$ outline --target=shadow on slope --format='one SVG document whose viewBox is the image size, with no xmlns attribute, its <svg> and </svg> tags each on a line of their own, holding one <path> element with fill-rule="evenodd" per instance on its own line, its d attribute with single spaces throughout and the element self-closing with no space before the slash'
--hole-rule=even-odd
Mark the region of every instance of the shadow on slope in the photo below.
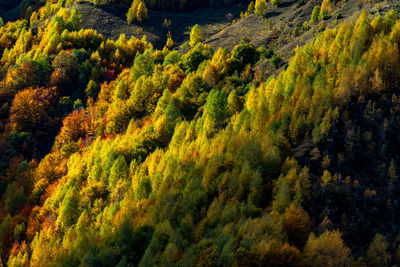
<svg viewBox="0 0 400 267">
<path fill-rule="evenodd" d="M 79 2 L 74 5 L 78 10 L 82 16 L 82 28 L 93 28 L 107 38 L 116 40 L 123 32 L 128 37 L 135 36 L 141 39 L 145 34 L 147 38 L 156 48 L 162 48 L 165 44 L 168 30 L 170 30 L 174 41 L 179 44 L 185 42 L 189 37 L 190 30 L 196 23 L 202 27 L 205 38 L 209 38 L 231 24 L 232 19 L 239 16 L 241 9 L 240 5 L 228 7 L 222 7 L 215 9 L 202 8 L 195 11 L 182 13 L 167 12 L 156 10 L 149 10 L 149 20 L 141 24 L 137 23 L 127 24 L 125 15 L 129 7 L 115 3 L 112 3 L 98 7 L 89 2 Z M 172 23 L 170 29 L 163 27 L 164 18 L 170 19 Z"/>
</svg>

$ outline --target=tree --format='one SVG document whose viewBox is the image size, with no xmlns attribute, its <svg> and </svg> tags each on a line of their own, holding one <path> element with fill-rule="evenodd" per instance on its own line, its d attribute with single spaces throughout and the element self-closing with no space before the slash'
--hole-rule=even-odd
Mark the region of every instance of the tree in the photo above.
<svg viewBox="0 0 400 267">
<path fill-rule="evenodd" d="M 17 92 L 27 87 L 37 85 L 37 83 L 35 67 L 34 63 L 30 61 L 27 61 L 22 63 L 18 66 L 14 68 L 9 68 L 7 72 L 5 79 L 4 77 L 5 84 L 8 90 L 12 92 Z"/>
<path fill-rule="evenodd" d="M 137 21 L 141 23 L 148 19 L 148 11 L 143 1 L 139 0 L 133 0 L 133 1 L 126 15 L 128 24 L 132 23 L 133 21 Z"/>
<path fill-rule="evenodd" d="M 167 48 L 171 48 L 174 44 L 174 42 L 172 38 L 172 36 L 170 32 L 170 30 L 167 35 L 167 39 L 165 47 Z"/>
<path fill-rule="evenodd" d="M 81 138 L 83 138 L 86 136 L 87 132 L 85 120 L 85 114 L 83 110 L 75 110 L 66 117 L 65 117 L 63 121 L 63 125 L 56 139 L 55 146 L 57 148 L 61 148 L 61 146 L 70 142 L 77 141 Z"/>
<path fill-rule="evenodd" d="M 376 234 L 373 241 L 371 243 L 368 248 L 366 256 L 367 265 L 370 266 L 387 266 L 391 265 L 389 264 L 391 259 L 390 253 L 387 251 L 388 247 L 388 243 L 385 239 L 385 237 L 380 234 Z"/>
<path fill-rule="evenodd" d="M 134 80 L 136 80 L 142 76 L 144 75 L 144 76 L 148 77 L 152 75 L 154 70 L 154 60 L 151 54 L 153 52 L 150 50 L 146 50 L 143 54 L 139 55 L 135 58 L 134 63 L 131 70 L 132 70 L 132 75 Z"/>
<path fill-rule="evenodd" d="M 89 98 L 90 97 L 95 98 L 97 95 L 99 91 L 100 87 L 94 80 L 90 80 L 87 85 L 86 89 L 85 90 L 85 96 Z"/>
<path fill-rule="evenodd" d="M 68 226 L 72 225 L 78 218 L 80 214 L 79 211 L 79 195 L 78 191 L 74 188 L 70 188 L 67 192 L 62 202 L 62 203 L 59 215 L 57 222 L 61 227 Z"/>
<path fill-rule="evenodd" d="M 247 14 L 248 15 L 254 12 L 255 7 L 254 2 L 255 1 L 251 1 L 250 4 L 249 4 L 246 12 Z"/>
<path fill-rule="evenodd" d="M 223 92 L 219 90 L 212 90 L 209 94 L 207 101 L 206 106 L 208 113 L 211 118 L 216 124 L 216 125 L 220 125 L 224 120 L 226 115 L 226 109 L 227 99 Z"/>
<path fill-rule="evenodd" d="M 211 64 L 207 66 L 203 73 L 203 80 L 211 87 L 215 87 L 215 86 L 217 83 L 218 74 L 217 70 L 213 64 Z"/>
<path fill-rule="evenodd" d="M 316 5 L 313 9 L 310 21 L 312 23 L 318 22 L 320 17 L 320 10 L 321 10 L 319 5 Z"/>
<path fill-rule="evenodd" d="M 256 0 L 255 5 L 255 12 L 261 15 L 264 11 L 266 8 L 266 4 L 267 6 L 266 0 Z"/>
<path fill-rule="evenodd" d="M 50 118 L 48 114 L 48 109 L 54 104 L 56 96 L 55 88 L 45 89 L 47 88 L 29 88 L 22 91 L 18 92 L 14 98 L 10 111 L 10 121 L 12 125 L 13 129 L 20 131 L 24 131 L 32 133 L 39 133 L 36 131 L 40 129 L 40 132 L 45 131 L 46 127 L 50 121 Z"/>
<path fill-rule="evenodd" d="M 181 64 L 183 68 L 184 69 L 188 72 L 192 72 L 196 70 L 201 63 L 206 59 L 210 57 L 209 51 L 208 47 L 200 43 L 199 43 L 187 53 L 184 55 L 181 61 Z"/>
<path fill-rule="evenodd" d="M 78 66 L 79 68 L 79 62 L 77 57 L 72 53 L 67 52 L 63 49 L 54 59 L 53 64 L 52 64 L 54 69 L 58 68 L 62 69 L 66 72 L 69 77 L 75 77 L 78 75 L 79 71 Z"/>
<path fill-rule="evenodd" d="M 236 90 L 232 90 L 229 95 L 227 101 L 227 106 L 228 112 L 232 115 L 236 113 L 241 111 L 243 106 L 237 94 L 237 92 Z"/>
<path fill-rule="evenodd" d="M 295 246 L 302 247 L 306 243 L 310 230 L 311 222 L 309 217 L 307 213 L 302 209 L 293 204 L 290 204 L 285 211 L 283 223 L 289 239 Z"/>
<path fill-rule="evenodd" d="M 25 204 L 26 200 L 23 187 L 20 187 L 17 191 L 17 187 L 15 182 L 8 186 L 6 194 L 6 198 L 5 202 L 8 212 L 12 215 L 20 208 Z"/>
<path fill-rule="evenodd" d="M 282 0 L 271 0 L 271 4 L 274 5 L 280 5 L 282 2 Z"/>
<path fill-rule="evenodd" d="M 144 3 L 140 1 L 140 3 L 139 3 L 136 15 L 137 20 L 141 23 L 148 19 L 148 11 Z"/>
<path fill-rule="evenodd" d="M 332 13 L 332 7 L 330 1 L 331 0 L 324 0 L 322 3 L 320 10 L 320 12 L 319 16 L 320 20 L 323 20 Z M 313 11 L 314 13 L 314 10 Z"/>
<path fill-rule="evenodd" d="M 197 23 L 191 30 L 190 35 L 190 39 L 189 44 L 191 47 L 195 47 L 196 45 L 197 44 L 202 42 L 203 40 L 203 35 L 200 27 Z"/>
<path fill-rule="evenodd" d="M 341 232 L 337 231 L 327 231 L 318 237 L 313 234 L 310 235 L 304 249 L 304 253 L 305 263 L 309 266 L 325 266 L 329 267 L 340 266 L 351 266 L 350 249 L 345 246 L 341 237 Z"/>
<path fill-rule="evenodd" d="M 76 89 L 72 84 L 76 83 L 79 73 L 79 62 L 77 57 L 72 53 L 62 50 L 55 58 L 52 65 L 53 65 L 54 70 L 51 76 L 50 80 L 50 84 L 59 88 L 61 94 L 70 94 L 70 91 Z"/>
<path fill-rule="evenodd" d="M 152 190 L 152 187 L 150 179 L 147 177 L 143 177 L 140 181 L 136 191 L 136 196 L 137 200 L 143 199 L 144 198 L 148 198 Z"/>
<path fill-rule="evenodd" d="M 168 29 L 171 25 L 171 19 L 169 19 L 165 18 L 163 23 L 163 27 Z"/>
<path fill-rule="evenodd" d="M 119 180 L 123 180 L 127 178 L 128 172 L 129 169 L 124 157 L 124 156 L 121 155 L 115 160 L 111 168 L 110 173 L 109 179 L 109 183 L 111 187 L 115 187 Z"/>
<path fill-rule="evenodd" d="M 235 46 L 232 52 L 232 61 L 236 61 L 234 62 L 236 63 L 231 65 L 236 65 L 235 71 L 236 70 L 240 72 L 244 69 L 246 65 L 250 64 L 253 65 L 259 58 L 259 54 L 255 48 L 254 45 L 248 42 L 244 41 L 241 42 L 241 43 Z"/>
<path fill-rule="evenodd" d="M 72 10 L 70 16 L 68 20 L 69 28 L 70 31 L 75 31 L 79 30 L 79 27 L 82 21 L 81 16 L 77 10 L 76 8 L 72 8 Z"/>
<path fill-rule="evenodd" d="M 132 1 L 131 6 L 128 11 L 126 15 L 127 16 L 127 20 L 128 24 L 129 24 L 136 20 L 137 11 L 139 4 L 140 0 L 133 0 L 133 3 Z"/>
</svg>

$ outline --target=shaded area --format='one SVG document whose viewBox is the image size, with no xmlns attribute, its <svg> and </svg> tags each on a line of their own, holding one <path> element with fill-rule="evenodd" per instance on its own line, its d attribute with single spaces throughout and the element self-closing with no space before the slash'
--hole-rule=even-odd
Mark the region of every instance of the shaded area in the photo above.
<svg viewBox="0 0 400 267">
<path fill-rule="evenodd" d="M 19 10 L 20 4 L 24 1 L 20 0 L 0 0 L 0 17 L 1 17 L 6 20 L 11 20 L 17 18 L 19 14 Z"/>
<path fill-rule="evenodd" d="M 82 16 L 82 28 L 93 28 L 107 38 L 116 40 L 122 33 L 126 34 L 128 38 L 134 36 L 141 38 L 145 35 L 155 48 L 162 48 L 165 44 L 168 30 L 170 30 L 174 41 L 179 44 L 185 42 L 189 37 L 190 30 L 195 24 L 199 24 L 202 28 L 205 38 L 209 38 L 231 24 L 231 20 L 238 17 L 243 6 L 237 5 L 212 9 L 202 8 L 192 12 L 179 13 L 167 12 L 156 10 L 149 10 L 149 20 L 141 24 L 136 23 L 128 24 L 126 18 L 127 7 L 116 3 L 112 3 L 98 7 L 89 2 L 79 2 L 73 6 L 76 7 Z M 170 19 L 172 23 L 169 29 L 162 26 L 165 19 Z"/>
</svg>

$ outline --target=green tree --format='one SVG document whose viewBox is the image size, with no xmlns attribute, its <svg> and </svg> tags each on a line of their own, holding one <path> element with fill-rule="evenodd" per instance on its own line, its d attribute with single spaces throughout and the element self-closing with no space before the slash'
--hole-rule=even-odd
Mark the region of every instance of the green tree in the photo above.
<svg viewBox="0 0 400 267">
<path fill-rule="evenodd" d="M 197 44 L 202 42 L 203 40 L 203 35 L 200 27 L 197 23 L 191 30 L 190 35 L 190 39 L 189 44 L 191 47 L 195 47 L 196 45 Z"/>
<path fill-rule="evenodd" d="M 313 23 L 318 22 L 320 17 L 320 10 L 321 10 L 319 5 L 315 5 L 317 6 L 314 6 L 311 16 L 310 22 Z"/>
<path fill-rule="evenodd" d="M 132 67 L 132 75 L 134 80 L 136 80 L 143 75 L 147 77 L 151 76 L 153 74 L 154 66 L 154 60 L 151 54 L 153 52 L 152 51 L 148 49 L 143 54 L 139 55 L 135 58 L 134 63 Z"/>
<path fill-rule="evenodd" d="M 8 212 L 13 215 L 16 211 L 24 205 L 26 201 L 26 198 L 24 192 L 24 188 L 22 187 L 21 186 L 18 190 L 16 186 L 17 186 L 15 182 L 8 186 L 6 193 L 6 198 L 5 202 Z"/>
<path fill-rule="evenodd" d="M 226 116 L 226 109 L 227 99 L 223 92 L 219 90 L 212 90 L 209 94 L 207 100 L 206 106 L 209 116 L 218 124 L 222 122 L 223 122 Z"/>
<path fill-rule="evenodd" d="M 72 225 L 78 218 L 80 214 L 79 211 L 79 195 L 78 191 L 74 188 L 70 188 L 67 192 L 62 202 L 60 211 L 59 216 L 57 220 L 58 225 L 59 225 L 63 227 Z"/>
<path fill-rule="evenodd" d="M 136 198 L 139 200 L 144 198 L 148 198 L 152 190 L 152 187 L 150 179 L 147 177 L 143 177 L 140 182 L 136 191 Z"/>
<path fill-rule="evenodd" d="M 121 155 L 115 160 L 111 168 L 110 173 L 109 179 L 109 183 L 111 187 L 115 187 L 119 180 L 123 180 L 127 178 L 129 169 L 124 157 L 124 156 Z"/>
<path fill-rule="evenodd" d="M 82 21 L 81 16 L 76 8 L 72 8 L 72 9 L 68 22 L 68 30 L 72 31 L 76 31 L 79 30 L 79 27 Z"/>
<path fill-rule="evenodd" d="M 280 5 L 282 2 L 282 0 L 271 0 L 271 4 L 274 5 Z"/>
</svg>

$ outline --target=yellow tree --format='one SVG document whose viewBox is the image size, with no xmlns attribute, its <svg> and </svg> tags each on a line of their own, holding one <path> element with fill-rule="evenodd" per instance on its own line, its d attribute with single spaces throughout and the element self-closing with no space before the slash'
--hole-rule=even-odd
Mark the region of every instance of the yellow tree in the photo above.
<svg viewBox="0 0 400 267">
<path fill-rule="evenodd" d="M 172 38 L 172 36 L 170 32 L 170 30 L 167 35 L 167 39 L 165 47 L 167 48 L 171 48 L 174 44 L 174 42 Z"/>
<path fill-rule="evenodd" d="M 267 0 L 256 0 L 255 5 L 255 12 L 259 14 L 262 14 L 265 9 L 267 4 L 266 1 Z"/>
<path fill-rule="evenodd" d="M 128 24 L 132 23 L 136 18 L 136 13 L 139 2 L 139 0 L 134 0 L 131 5 L 131 6 L 128 11 L 126 15 Z"/>
<path fill-rule="evenodd" d="M 322 3 L 320 10 L 320 19 L 322 20 L 326 18 L 327 16 L 331 14 L 332 10 L 332 8 L 330 0 L 324 0 Z"/>
<path fill-rule="evenodd" d="M 341 237 L 341 233 L 338 231 L 333 231 L 331 232 L 327 231 L 318 237 L 313 234 L 310 235 L 304 249 L 304 257 L 306 265 L 313 266 L 328 266 L 326 267 L 335 266 L 351 266 L 350 249 L 345 246 Z"/>
<path fill-rule="evenodd" d="M 148 11 L 145 5 L 141 0 L 140 2 L 137 9 L 136 17 L 137 21 L 139 21 L 141 23 L 148 19 Z"/>
<path fill-rule="evenodd" d="M 134 21 L 142 22 L 148 19 L 148 11 L 144 3 L 140 0 L 134 0 L 131 5 L 126 15 L 128 24 L 132 23 Z"/>
</svg>

